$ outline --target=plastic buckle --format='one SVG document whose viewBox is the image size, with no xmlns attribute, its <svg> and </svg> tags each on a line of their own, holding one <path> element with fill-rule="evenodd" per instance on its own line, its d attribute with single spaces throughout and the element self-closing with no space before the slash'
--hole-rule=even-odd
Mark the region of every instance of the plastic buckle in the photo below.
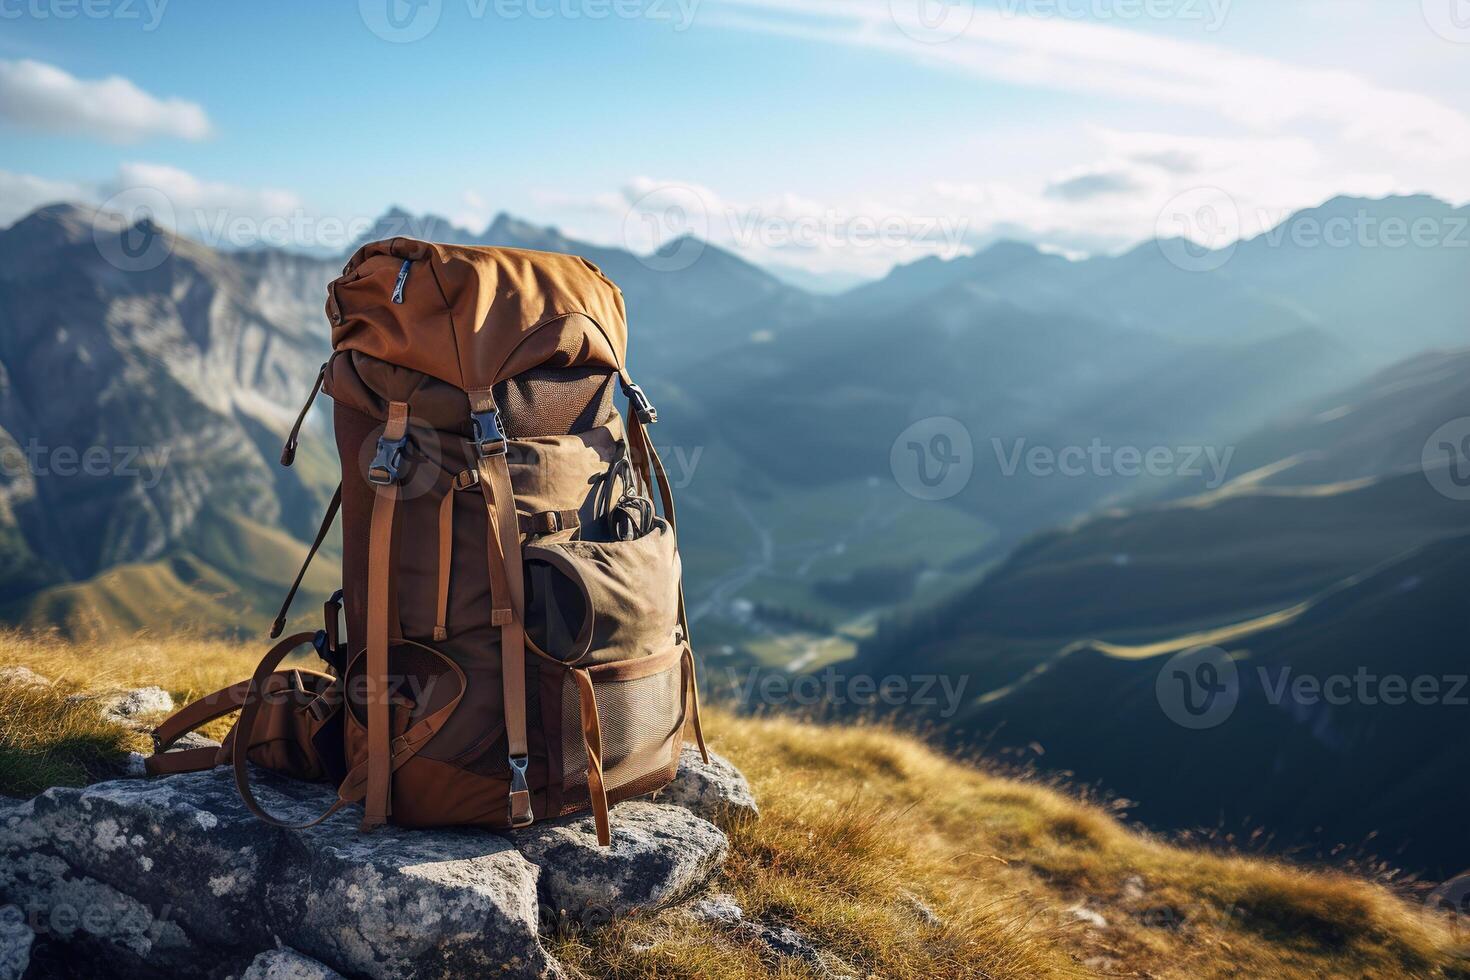
<svg viewBox="0 0 1470 980">
<path fill-rule="evenodd" d="M 381 486 L 391 485 L 399 482 L 402 475 L 401 469 L 404 455 L 408 445 L 408 435 L 391 440 L 384 437 L 379 437 L 374 458 L 369 467 L 367 476 L 370 483 Z"/>
<path fill-rule="evenodd" d="M 640 386 L 634 383 L 627 383 L 622 386 L 622 391 L 628 399 L 630 406 L 643 424 L 652 424 L 658 422 L 658 415 L 656 409 Z"/>
<path fill-rule="evenodd" d="M 529 761 L 527 756 L 510 756 L 508 760 L 511 768 L 511 778 L 510 791 L 512 795 L 519 793 L 529 793 L 527 774 Z M 517 821 L 512 805 L 510 818 L 512 827 L 518 828 L 528 826 L 533 822 L 534 818 L 530 812 Z"/>
<path fill-rule="evenodd" d="M 507 444 L 501 423 L 501 417 L 498 409 L 493 408 L 486 411 L 471 413 L 474 441 L 478 453 L 482 458 L 505 455 L 507 451 Z"/>
</svg>

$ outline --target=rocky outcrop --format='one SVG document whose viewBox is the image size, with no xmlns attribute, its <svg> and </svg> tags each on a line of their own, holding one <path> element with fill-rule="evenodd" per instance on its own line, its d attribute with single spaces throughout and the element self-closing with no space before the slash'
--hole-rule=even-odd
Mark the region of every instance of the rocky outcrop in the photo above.
<svg viewBox="0 0 1470 980">
<path fill-rule="evenodd" d="M 0 980 L 20 980 L 29 966 L 31 949 L 35 938 L 34 932 L 26 921 L 22 910 L 12 904 L 0 908 Z"/>
<path fill-rule="evenodd" d="M 745 777 L 727 760 L 715 753 L 709 753 L 710 762 L 704 763 L 697 748 L 685 746 L 681 757 L 678 777 L 653 797 L 656 801 L 685 808 L 709 821 L 726 826 L 738 821 L 759 818 L 759 811 L 755 798 Z"/>
<path fill-rule="evenodd" d="M 102 962 L 111 976 L 231 975 L 269 978 L 478 976 L 555 978 L 566 974 L 540 941 L 540 933 L 568 923 L 592 929 L 618 917 L 663 908 L 699 892 L 717 872 L 728 848 L 724 832 L 695 812 L 715 812 L 692 788 L 692 779 L 713 786 L 704 775 L 681 776 L 682 789 L 655 802 L 631 801 L 613 809 L 613 847 L 598 848 L 589 816 L 542 823 L 508 836 L 470 829 L 358 833 L 356 813 L 346 811 L 305 832 L 284 831 L 257 821 L 240 803 L 228 771 L 218 770 L 159 779 L 110 781 L 81 789 L 57 788 L 0 812 L 0 900 L 21 910 L 20 922 L 38 935 L 49 973 L 94 972 Z M 330 798 L 325 788 L 262 776 L 260 794 L 267 807 L 287 820 L 305 820 L 324 809 Z"/>
<path fill-rule="evenodd" d="M 264 952 L 256 956 L 241 976 L 241 980 L 341 980 L 341 974 L 317 961 L 301 955 L 293 950 L 283 948 Z"/>
</svg>

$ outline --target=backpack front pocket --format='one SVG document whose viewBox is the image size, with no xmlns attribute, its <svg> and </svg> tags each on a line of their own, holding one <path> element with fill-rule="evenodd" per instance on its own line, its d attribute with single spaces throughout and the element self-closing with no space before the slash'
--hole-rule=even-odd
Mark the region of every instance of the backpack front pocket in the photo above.
<svg viewBox="0 0 1470 980">
<path fill-rule="evenodd" d="M 529 641 L 542 653 L 565 664 L 586 667 L 659 655 L 683 639 L 679 629 L 679 589 L 680 563 L 673 530 L 664 519 L 654 517 L 649 532 L 628 541 L 573 541 L 532 542 L 523 549 L 526 583 L 525 623 Z"/>
</svg>

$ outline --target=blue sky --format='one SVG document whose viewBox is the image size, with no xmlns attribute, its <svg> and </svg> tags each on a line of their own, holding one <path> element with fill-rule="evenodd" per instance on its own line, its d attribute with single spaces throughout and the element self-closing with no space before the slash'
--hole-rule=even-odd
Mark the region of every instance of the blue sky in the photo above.
<svg viewBox="0 0 1470 980">
<path fill-rule="evenodd" d="M 814 0 L 480 0 L 200 3 L 118 0 L 0 0 L 0 222 L 57 196 L 100 202 L 143 188 L 166 199 L 181 229 L 231 243 L 255 235 L 299 247 L 332 248 L 336 226 L 365 222 L 393 203 L 480 226 L 502 209 L 585 238 L 643 249 L 686 227 L 759 261 L 848 274 L 879 275 L 893 262 L 977 247 L 999 235 L 1026 237 L 1063 251 L 1112 251 L 1174 226 L 1189 234 L 1249 234 L 1289 211 L 1340 194 L 1433 193 L 1459 203 L 1470 198 L 1470 2 L 1463 0 Z M 1202 199 L 1230 209 L 1224 230 L 1191 229 Z M 404 33 L 385 19 L 391 3 Z M 265 223 L 289 217 L 284 234 Z"/>
</svg>

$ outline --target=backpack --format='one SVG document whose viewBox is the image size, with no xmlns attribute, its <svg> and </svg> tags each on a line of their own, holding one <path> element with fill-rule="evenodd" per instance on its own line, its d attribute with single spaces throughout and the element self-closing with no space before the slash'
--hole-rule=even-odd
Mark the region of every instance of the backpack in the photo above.
<svg viewBox="0 0 1470 980">
<path fill-rule="evenodd" d="M 451 246 L 395 237 L 360 247 L 327 291 L 333 349 L 287 439 L 281 463 L 293 464 L 300 427 L 318 390 L 331 396 L 342 481 L 270 634 L 278 639 L 296 590 L 340 510 L 342 521 L 342 588 L 325 604 L 323 628 L 277 642 L 251 678 L 190 704 L 157 728 L 147 771 L 162 774 L 231 765 L 245 805 L 263 820 L 294 828 L 314 825 L 350 803 L 363 805 L 362 828 L 466 825 L 504 829 L 591 809 L 600 844 L 609 844 L 608 806 L 661 788 L 675 776 L 687 727 L 706 759 L 669 481 L 646 430 L 658 414 L 626 369 L 627 328 L 622 294 L 595 266 L 576 256 L 513 249 Z M 334 782 L 339 795 L 329 812 L 301 822 L 272 816 L 255 800 L 247 762 L 296 778 Z M 182 736 L 239 708 L 242 712 L 222 746 L 168 751 Z M 280 668 L 285 657 L 310 645 L 328 669 Z M 626 419 L 615 407 L 613 385 L 628 398 Z"/>
</svg>

